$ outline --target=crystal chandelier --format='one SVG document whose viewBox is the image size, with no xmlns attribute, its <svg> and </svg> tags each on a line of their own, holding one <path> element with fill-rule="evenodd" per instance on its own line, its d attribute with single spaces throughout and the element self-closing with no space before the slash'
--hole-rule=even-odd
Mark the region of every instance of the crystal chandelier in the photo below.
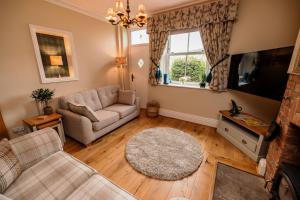
<svg viewBox="0 0 300 200">
<path fill-rule="evenodd" d="M 106 19 L 113 25 L 118 25 L 118 24 L 126 28 L 128 28 L 132 25 L 136 25 L 139 27 L 143 27 L 147 22 L 147 15 L 145 12 L 145 6 L 142 4 L 141 3 L 138 7 L 138 15 L 134 18 L 130 18 L 130 12 L 131 12 L 129 4 L 129 0 L 127 0 L 127 5 L 126 10 L 124 9 L 123 2 L 122 0 L 117 0 L 115 10 L 113 8 L 109 8 L 108 10 Z"/>
</svg>

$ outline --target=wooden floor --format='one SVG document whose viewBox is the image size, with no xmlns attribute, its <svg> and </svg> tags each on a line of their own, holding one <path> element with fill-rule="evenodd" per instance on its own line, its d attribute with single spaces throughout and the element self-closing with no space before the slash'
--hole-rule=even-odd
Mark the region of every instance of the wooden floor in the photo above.
<svg viewBox="0 0 300 200">
<path fill-rule="evenodd" d="M 219 161 L 255 174 L 256 167 L 256 163 L 242 153 L 230 143 L 217 133 L 214 128 L 174 119 L 161 116 L 155 119 L 149 119 L 143 113 L 141 116 L 103 137 L 87 148 L 73 140 L 68 138 L 64 147 L 65 151 L 70 153 L 79 159 L 97 170 L 103 175 L 141 200 L 165 200 L 174 197 L 184 197 L 191 200 L 204 200 L 209 199 L 213 186 L 213 182 L 215 171 L 216 162 Z M 198 140 L 202 146 L 204 151 L 204 159 L 199 169 L 193 175 L 178 181 L 161 181 L 147 177 L 137 172 L 129 165 L 124 157 L 124 152 L 127 141 L 140 131 L 153 127 L 171 127 L 179 129 L 188 133 Z"/>
</svg>

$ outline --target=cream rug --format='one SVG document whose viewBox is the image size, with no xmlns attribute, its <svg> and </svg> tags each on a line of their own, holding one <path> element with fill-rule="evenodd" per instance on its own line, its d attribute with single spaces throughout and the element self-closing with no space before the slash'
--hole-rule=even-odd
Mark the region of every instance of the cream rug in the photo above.
<svg viewBox="0 0 300 200">
<path fill-rule="evenodd" d="M 145 175 L 162 180 L 178 180 L 188 176 L 197 170 L 202 162 L 203 156 L 200 144 L 191 136 L 179 130 L 171 128 L 150 128 L 152 129 L 147 129 L 139 133 L 129 141 L 126 147 L 126 158 L 133 168 Z"/>
</svg>

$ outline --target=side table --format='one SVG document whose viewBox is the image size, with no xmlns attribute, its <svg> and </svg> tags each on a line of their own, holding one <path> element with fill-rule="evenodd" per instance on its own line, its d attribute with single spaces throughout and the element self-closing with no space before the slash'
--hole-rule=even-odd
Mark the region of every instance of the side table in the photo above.
<svg viewBox="0 0 300 200">
<path fill-rule="evenodd" d="M 56 129 L 63 144 L 65 143 L 65 138 L 63 126 L 62 121 L 62 115 L 61 115 L 57 113 L 52 113 L 54 114 L 46 115 L 42 115 L 29 118 L 23 120 L 25 124 L 29 126 L 32 131 L 34 131 L 42 129 L 47 127 L 51 127 L 55 129 Z"/>
</svg>

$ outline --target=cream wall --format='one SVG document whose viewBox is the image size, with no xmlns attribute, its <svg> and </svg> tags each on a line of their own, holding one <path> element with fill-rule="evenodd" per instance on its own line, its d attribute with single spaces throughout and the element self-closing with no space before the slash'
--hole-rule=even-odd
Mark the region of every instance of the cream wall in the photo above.
<svg viewBox="0 0 300 200">
<path fill-rule="evenodd" d="M 230 47 L 230 54 L 282 47 L 294 45 L 300 25 L 300 0 L 240 0 L 240 5 L 238 15 L 238 20 L 234 26 Z M 260 97 L 233 91 L 221 93 L 216 93 L 208 90 L 194 89 L 178 88 L 162 86 L 156 87 L 149 87 L 149 100 L 158 100 L 163 108 L 179 112 L 192 114 L 204 117 L 217 119 L 218 111 L 222 109 L 228 109 L 230 106 L 230 99 L 234 99 L 238 104 L 242 106 L 244 110 L 270 122 L 275 117 L 280 105 L 280 102 L 275 101 Z"/>
<path fill-rule="evenodd" d="M 109 24 L 41 0 L 1 0 L 0 5 L 0 45 L 0 106 L 6 126 L 9 128 L 22 124 L 23 118 L 37 114 L 36 106 L 30 97 L 31 91 L 41 87 L 55 89 L 55 97 L 86 89 L 98 87 L 109 84 L 119 84 L 118 74 L 118 70 L 115 65 L 115 57 L 117 54 L 116 45 L 116 34 L 113 26 Z M 32 24 L 69 31 L 73 33 L 74 40 L 79 70 L 79 81 L 67 82 L 48 84 L 41 84 L 36 60 L 28 24 Z"/>
</svg>

